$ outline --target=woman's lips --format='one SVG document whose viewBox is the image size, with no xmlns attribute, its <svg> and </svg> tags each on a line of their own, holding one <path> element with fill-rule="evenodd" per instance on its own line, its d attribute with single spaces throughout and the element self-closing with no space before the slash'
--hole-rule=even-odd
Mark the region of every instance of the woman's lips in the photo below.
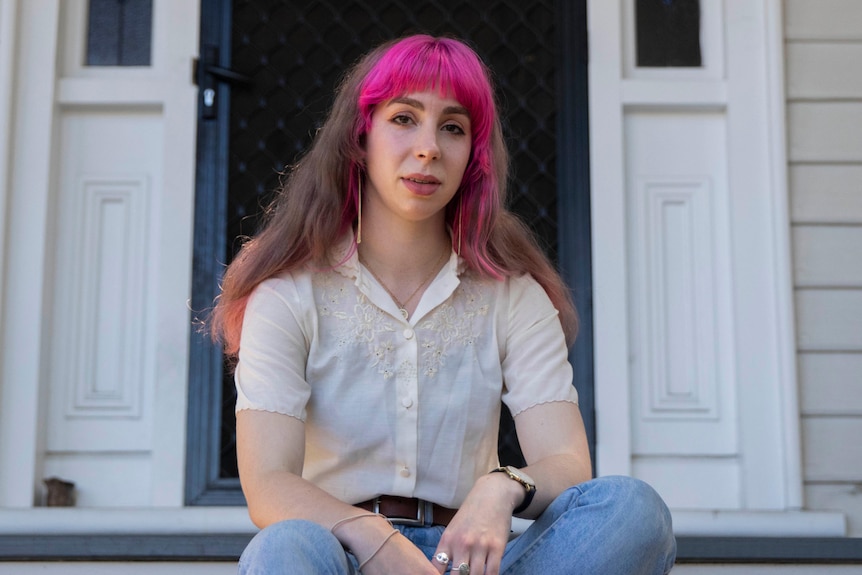
<svg viewBox="0 0 862 575">
<path fill-rule="evenodd" d="M 404 177 L 402 180 L 408 189 L 415 194 L 420 195 L 431 195 L 440 187 L 440 181 L 436 178 L 432 176 L 426 176 L 418 174 Z"/>
</svg>

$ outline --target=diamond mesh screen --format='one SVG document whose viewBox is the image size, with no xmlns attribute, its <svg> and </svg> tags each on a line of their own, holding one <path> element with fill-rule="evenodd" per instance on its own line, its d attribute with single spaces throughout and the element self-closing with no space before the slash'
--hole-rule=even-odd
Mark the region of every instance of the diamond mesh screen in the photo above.
<svg viewBox="0 0 862 575">
<path fill-rule="evenodd" d="M 228 254 L 233 254 L 240 243 L 234 238 L 255 233 L 259 215 L 277 186 L 279 174 L 310 144 L 311 137 L 329 109 L 334 88 L 345 68 L 375 44 L 413 32 L 454 35 L 470 42 L 494 71 L 507 141 L 512 158 L 513 180 L 510 184 L 510 207 L 534 229 L 551 257 L 556 260 L 556 167 L 555 17 L 553 0 L 483 1 L 393 1 L 365 2 L 237 0 L 233 3 L 232 68 L 254 79 L 249 89 L 233 89 L 231 99 L 228 228 Z M 236 477 L 234 401 L 235 395 L 232 378 L 224 376 L 220 476 Z M 522 460 L 508 412 L 501 427 L 501 460 L 518 466 Z"/>
</svg>

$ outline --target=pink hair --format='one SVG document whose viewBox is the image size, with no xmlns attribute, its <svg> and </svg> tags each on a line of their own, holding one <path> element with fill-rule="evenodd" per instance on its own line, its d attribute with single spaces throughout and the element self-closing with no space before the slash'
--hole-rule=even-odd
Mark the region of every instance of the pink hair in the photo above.
<svg viewBox="0 0 862 575">
<path fill-rule="evenodd" d="M 224 273 L 222 289 L 209 320 L 212 336 L 222 339 L 226 354 L 235 357 L 239 350 L 241 329 L 248 297 L 260 282 L 283 272 L 300 268 L 310 262 L 328 266 L 328 250 L 357 222 L 358 180 L 363 175 L 362 162 L 364 142 L 375 105 L 403 95 L 432 90 L 457 100 L 470 114 L 472 133 L 471 157 L 458 192 L 446 208 L 446 223 L 453 231 L 452 242 L 469 267 L 484 276 L 496 279 L 529 272 L 541 284 L 558 310 L 569 343 L 577 332 L 577 318 L 568 289 L 536 242 L 532 233 L 503 204 L 508 175 L 508 156 L 494 99 L 490 72 L 472 49 L 456 39 L 416 35 L 384 44 L 365 55 L 343 79 L 331 111 L 308 152 L 290 172 L 266 212 L 262 230 L 245 244 Z"/>
<path fill-rule="evenodd" d="M 452 97 L 468 110 L 471 122 L 472 140 L 471 156 L 458 194 L 447 210 L 447 223 L 453 231 L 453 243 L 470 267 L 499 280 L 507 274 L 488 253 L 488 238 L 495 214 L 502 208 L 505 179 L 508 167 L 507 156 L 494 149 L 494 136 L 502 139 L 489 71 L 473 50 L 460 41 L 448 38 L 435 38 L 424 34 L 408 37 L 392 45 L 365 77 L 359 88 L 358 113 L 354 130 L 354 140 L 361 143 L 370 128 L 372 115 L 377 105 L 397 97 L 416 92 L 435 91 L 446 97 Z M 343 228 L 353 224 L 356 218 L 357 182 L 351 177 L 349 194 L 343 215 Z M 462 246 L 458 245 L 459 233 L 463 242 Z M 361 172 L 361 166 L 356 164 L 355 169 Z M 495 153 L 503 157 L 494 158 Z"/>
</svg>

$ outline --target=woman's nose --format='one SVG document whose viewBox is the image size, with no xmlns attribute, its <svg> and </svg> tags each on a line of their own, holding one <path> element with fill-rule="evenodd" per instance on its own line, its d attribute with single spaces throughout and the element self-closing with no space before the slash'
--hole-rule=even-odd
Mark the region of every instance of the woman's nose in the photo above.
<svg viewBox="0 0 862 575">
<path fill-rule="evenodd" d="M 440 151 L 438 139 L 438 134 L 436 128 L 430 129 L 424 128 L 419 131 L 415 145 L 415 152 L 417 157 L 428 160 L 439 159 L 440 155 Z"/>
</svg>

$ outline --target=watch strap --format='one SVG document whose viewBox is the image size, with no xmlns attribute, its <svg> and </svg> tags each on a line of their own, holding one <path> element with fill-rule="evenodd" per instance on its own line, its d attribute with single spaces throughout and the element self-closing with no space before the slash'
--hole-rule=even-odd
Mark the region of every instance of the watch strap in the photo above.
<svg viewBox="0 0 862 575">
<path fill-rule="evenodd" d="M 526 481 L 513 473 L 506 467 L 497 467 L 491 471 L 491 473 L 498 472 L 506 473 L 511 479 L 521 484 L 525 490 L 525 496 L 521 504 L 516 507 L 513 511 L 513 515 L 520 513 L 527 509 L 531 503 L 536 493 L 536 486 Z"/>
</svg>

